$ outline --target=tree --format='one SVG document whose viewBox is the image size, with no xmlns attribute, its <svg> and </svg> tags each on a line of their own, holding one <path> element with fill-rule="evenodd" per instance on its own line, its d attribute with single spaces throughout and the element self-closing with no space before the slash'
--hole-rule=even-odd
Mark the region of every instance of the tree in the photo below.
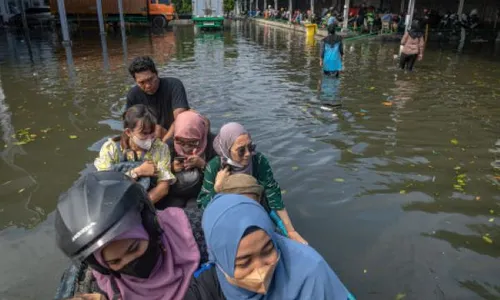
<svg viewBox="0 0 500 300">
<path fill-rule="evenodd" d="M 233 11 L 235 7 L 235 0 L 223 0 L 224 6 L 224 11 L 227 13 Z"/>
<path fill-rule="evenodd" d="M 179 14 L 191 14 L 192 12 L 192 2 L 189 0 L 172 0 L 172 3 L 175 5 L 176 11 Z"/>
</svg>

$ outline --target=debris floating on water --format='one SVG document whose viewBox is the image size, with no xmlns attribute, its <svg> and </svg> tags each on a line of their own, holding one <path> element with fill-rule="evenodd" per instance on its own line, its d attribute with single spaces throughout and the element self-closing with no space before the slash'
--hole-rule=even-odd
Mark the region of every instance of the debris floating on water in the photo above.
<svg viewBox="0 0 500 300">
<path fill-rule="evenodd" d="M 485 235 L 485 236 L 482 237 L 482 238 L 485 242 L 489 244 L 493 244 L 493 240 L 489 237 Z"/>
<path fill-rule="evenodd" d="M 395 298 L 395 300 L 404 300 L 402 299 L 406 298 L 406 294 L 402 293 L 398 293 Z"/>
</svg>

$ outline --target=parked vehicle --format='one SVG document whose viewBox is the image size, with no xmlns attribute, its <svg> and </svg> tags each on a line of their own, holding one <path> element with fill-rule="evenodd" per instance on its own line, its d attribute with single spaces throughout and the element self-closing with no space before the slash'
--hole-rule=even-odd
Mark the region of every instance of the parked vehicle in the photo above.
<svg viewBox="0 0 500 300">
<path fill-rule="evenodd" d="M 204 29 L 212 28 L 219 29 L 223 29 L 224 21 L 223 4 L 223 0 L 193 0 L 192 4 L 193 12 L 192 16 L 193 22 L 197 27 Z"/>
<path fill-rule="evenodd" d="M 25 10 L 27 22 L 28 26 L 31 27 L 49 25 L 54 21 L 54 16 L 52 15 L 48 6 L 44 6 L 42 7 L 32 7 Z M 22 17 L 22 13 L 17 13 L 8 20 L 8 24 L 11 25 L 21 27 L 23 26 Z"/>
<path fill-rule="evenodd" d="M 146 23 L 150 22 L 153 27 L 166 27 L 170 21 L 174 19 L 175 13 L 175 9 L 170 0 L 123 0 L 123 9 L 125 22 L 136 23 Z M 67 16 L 69 21 L 81 21 L 96 20 L 97 10 L 95 0 L 65 0 L 65 7 Z M 119 22 L 119 15 L 118 2 L 115 0 L 102 0 L 102 9 L 104 21 L 108 23 L 115 23 Z M 50 0 L 51 11 L 54 15 L 58 14 L 58 9 L 57 0 Z"/>
</svg>

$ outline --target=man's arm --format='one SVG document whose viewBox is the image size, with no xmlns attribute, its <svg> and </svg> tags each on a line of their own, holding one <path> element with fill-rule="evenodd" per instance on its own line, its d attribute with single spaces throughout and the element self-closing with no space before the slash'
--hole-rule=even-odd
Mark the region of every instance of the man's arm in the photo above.
<svg viewBox="0 0 500 300">
<path fill-rule="evenodd" d="M 156 203 L 168 194 L 170 183 L 167 181 L 159 181 L 156 186 L 148 192 L 149 197 L 152 203 L 154 204 Z"/>
<path fill-rule="evenodd" d="M 165 132 L 167 133 L 163 136 L 162 141 L 165 142 L 169 139 L 173 137 L 175 122 L 175 120 L 179 114 L 183 112 L 189 110 L 185 108 L 178 108 L 173 111 L 174 120 L 174 124 L 173 122 L 168 130 L 167 130 L 160 126 L 164 133 Z"/>
<path fill-rule="evenodd" d="M 180 113 L 184 111 L 189 110 L 189 106 L 186 93 L 185 88 L 182 82 L 178 79 L 172 79 L 172 88 L 171 93 L 172 105 L 174 121 L 168 129 L 167 127 L 167 132 L 165 136 L 162 137 L 164 142 L 173 136 L 174 126 L 175 120 Z"/>
</svg>

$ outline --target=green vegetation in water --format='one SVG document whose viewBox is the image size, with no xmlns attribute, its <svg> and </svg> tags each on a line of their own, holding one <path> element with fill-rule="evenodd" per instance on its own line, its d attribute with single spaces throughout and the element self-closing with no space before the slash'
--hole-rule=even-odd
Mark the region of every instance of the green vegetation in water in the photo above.
<svg viewBox="0 0 500 300">
<path fill-rule="evenodd" d="M 456 177 L 456 183 L 453 184 L 454 189 L 460 192 L 465 192 L 465 187 L 466 185 L 467 175 L 464 173 L 460 174 L 459 173 Z M 461 167 L 456 167 L 455 170 L 459 170 L 460 168 Z"/>
<path fill-rule="evenodd" d="M 30 132 L 31 128 L 28 127 L 28 128 L 21 129 L 17 131 L 16 132 L 16 133 L 12 135 L 12 138 L 16 138 L 17 140 L 18 141 L 14 142 L 14 145 L 24 145 L 29 143 L 35 141 L 35 140 L 37 136 L 36 134 Z"/>
</svg>

